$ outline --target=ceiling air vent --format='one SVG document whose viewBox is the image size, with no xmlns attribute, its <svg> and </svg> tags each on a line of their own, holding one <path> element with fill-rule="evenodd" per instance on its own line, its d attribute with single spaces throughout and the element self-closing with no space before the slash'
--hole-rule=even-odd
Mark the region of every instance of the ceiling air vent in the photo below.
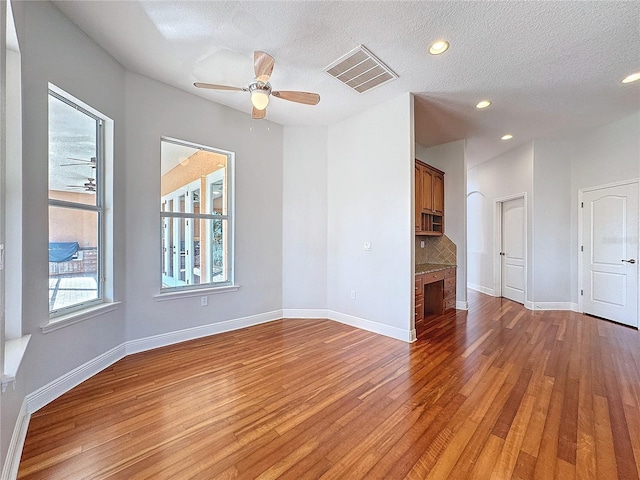
<svg viewBox="0 0 640 480">
<path fill-rule="evenodd" d="M 359 93 L 363 93 L 373 88 L 398 78 L 398 75 L 376 57 L 362 45 L 360 45 L 331 64 L 323 70 L 327 73 Z"/>
</svg>

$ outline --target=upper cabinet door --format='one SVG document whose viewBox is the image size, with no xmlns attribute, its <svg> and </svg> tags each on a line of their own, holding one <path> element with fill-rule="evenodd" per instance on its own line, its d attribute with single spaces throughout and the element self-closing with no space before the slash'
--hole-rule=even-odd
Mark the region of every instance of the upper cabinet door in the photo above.
<svg viewBox="0 0 640 480">
<path fill-rule="evenodd" d="M 433 178 L 434 172 L 430 169 L 420 166 L 422 173 L 422 209 L 423 213 L 433 213 Z"/>
<path fill-rule="evenodd" d="M 435 172 L 437 173 L 433 173 L 433 212 L 439 215 L 442 215 L 444 210 L 444 178 L 442 174 Z"/>
<path fill-rule="evenodd" d="M 423 183 L 423 179 L 421 169 L 419 165 L 416 163 L 414 168 L 415 178 L 415 231 L 418 232 L 422 231 L 422 201 Z"/>
</svg>

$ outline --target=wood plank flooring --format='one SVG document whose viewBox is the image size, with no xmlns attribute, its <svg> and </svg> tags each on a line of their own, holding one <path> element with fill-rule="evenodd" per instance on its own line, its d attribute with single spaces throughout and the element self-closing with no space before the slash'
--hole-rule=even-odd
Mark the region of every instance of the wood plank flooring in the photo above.
<svg viewBox="0 0 640 480">
<path fill-rule="evenodd" d="M 341 479 L 616 479 L 631 480 L 640 478 L 640 337 L 638 331 L 598 319 L 569 312 L 532 312 L 513 302 L 470 292 L 471 310 L 426 318 L 427 330 L 415 344 L 408 344 L 326 320 L 283 320 L 130 356 L 120 361 L 35 413 L 31 419 L 19 472 L 20 479 Z"/>
</svg>

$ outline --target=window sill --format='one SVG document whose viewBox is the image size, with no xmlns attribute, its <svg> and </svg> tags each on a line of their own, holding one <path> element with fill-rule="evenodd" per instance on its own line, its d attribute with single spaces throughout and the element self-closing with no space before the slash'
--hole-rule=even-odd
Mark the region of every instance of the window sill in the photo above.
<svg viewBox="0 0 640 480">
<path fill-rule="evenodd" d="M 2 375 L 1 385 L 1 389 L 3 393 L 6 391 L 7 386 L 15 381 L 16 375 L 30 339 L 32 335 L 27 335 L 20 338 L 5 341 L 4 364 L 4 371 Z"/>
<path fill-rule="evenodd" d="M 117 309 L 121 302 L 119 301 L 115 301 L 117 302 L 105 303 L 79 311 L 73 312 L 66 315 L 50 319 L 48 323 L 41 326 L 41 329 L 44 334 L 63 328 L 70 325 L 75 324 L 94 317 L 113 311 Z"/>
<path fill-rule="evenodd" d="M 199 289 L 176 291 L 161 293 L 154 295 L 155 301 L 163 301 L 184 298 L 201 296 L 237 291 L 240 287 L 240 285 L 227 285 L 229 286 L 215 287 L 211 287 Z"/>
</svg>

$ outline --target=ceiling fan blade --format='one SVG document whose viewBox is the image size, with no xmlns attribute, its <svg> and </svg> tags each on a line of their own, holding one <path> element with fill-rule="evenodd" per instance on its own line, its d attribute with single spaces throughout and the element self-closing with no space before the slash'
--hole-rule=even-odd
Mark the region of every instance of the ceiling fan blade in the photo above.
<svg viewBox="0 0 640 480">
<path fill-rule="evenodd" d="M 320 100 L 320 96 L 315 93 L 295 91 L 273 91 L 272 94 L 274 96 L 286 100 L 309 105 L 314 105 L 318 104 Z"/>
<path fill-rule="evenodd" d="M 266 108 L 262 110 L 259 110 L 254 107 L 253 106 L 252 114 L 252 118 L 255 119 L 261 119 L 265 118 L 266 114 Z"/>
<path fill-rule="evenodd" d="M 245 91 L 248 89 L 244 88 L 231 86 L 223 85 L 212 84 L 199 82 L 195 82 L 194 85 L 195 87 L 209 89 L 219 90 L 238 91 Z"/>
<path fill-rule="evenodd" d="M 89 164 L 95 164 L 96 162 L 96 157 L 91 157 L 91 159 L 89 160 L 73 157 L 67 157 L 68 160 L 86 163 Z"/>
<path fill-rule="evenodd" d="M 256 79 L 262 82 L 267 83 L 270 77 L 273 70 L 275 59 L 268 54 L 264 52 L 260 51 L 254 51 L 254 68 Z"/>
</svg>

